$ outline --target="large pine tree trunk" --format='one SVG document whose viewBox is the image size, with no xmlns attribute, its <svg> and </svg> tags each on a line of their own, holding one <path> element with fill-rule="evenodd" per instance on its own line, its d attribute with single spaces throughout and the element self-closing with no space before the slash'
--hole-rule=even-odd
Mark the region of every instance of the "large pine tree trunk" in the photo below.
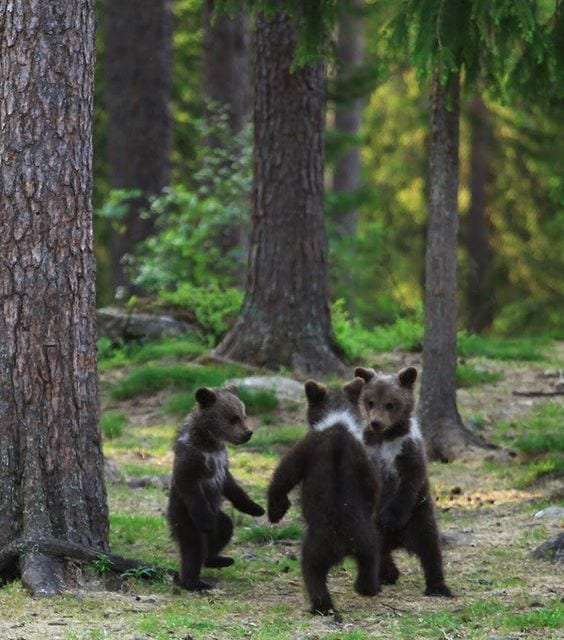
<svg viewBox="0 0 564 640">
<path fill-rule="evenodd" d="M 362 0 L 353 0 L 351 11 L 343 11 L 339 21 L 338 29 L 337 50 L 338 80 L 339 84 L 346 83 L 363 62 L 364 45 L 363 40 L 363 20 L 358 12 L 362 6 Z M 348 145 L 348 149 L 335 163 L 333 182 L 333 188 L 336 193 L 353 194 L 361 187 L 361 162 L 359 145 Z M 342 98 L 336 103 L 335 120 L 335 128 L 337 132 L 352 138 L 357 137 L 360 131 L 363 105 L 363 98 L 349 99 Z M 339 230 L 344 234 L 350 235 L 356 232 L 357 212 L 354 208 L 341 215 L 337 222 Z"/>
<path fill-rule="evenodd" d="M 171 81 L 171 46 L 172 28 L 170 0 L 106 0 L 105 7 L 106 65 L 106 101 L 108 117 L 107 135 L 108 143 L 107 151 L 110 183 L 114 189 L 138 190 L 142 195 L 131 200 L 128 214 L 123 221 L 123 232 L 113 236 L 111 245 L 114 289 L 129 286 L 127 270 L 124 266 L 124 256 L 131 254 L 137 243 L 149 236 L 155 227 L 151 217 L 140 215 L 147 206 L 147 197 L 160 193 L 170 182 L 170 158 L 172 134 L 169 106 Z"/>
<path fill-rule="evenodd" d="M 471 199 L 464 236 L 469 263 L 469 274 L 467 286 L 468 328 L 478 334 L 490 327 L 493 321 L 494 303 L 494 293 L 491 287 L 491 249 L 489 239 L 489 223 L 487 211 L 487 195 L 490 176 L 489 160 L 492 146 L 490 121 L 487 106 L 478 95 L 471 102 L 469 111 L 471 131 L 471 168 L 470 185 Z"/>
<path fill-rule="evenodd" d="M 456 342 L 457 320 L 457 255 L 459 159 L 459 77 L 453 77 L 447 85 L 443 85 L 436 78 L 432 84 L 431 133 L 429 156 L 429 212 L 427 235 L 425 287 L 425 327 L 421 397 L 419 408 L 422 430 L 426 440 L 430 457 L 436 459 L 449 460 L 456 456 L 468 441 L 470 436 L 463 425 L 457 407 L 456 388 L 457 347 Z"/>
<path fill-rule="evenodd" d="M 255 166 L 254 203 L 248 279 L 244 307 L 236 324 L 217 349 L 217 355 L 272 368 L 285 366 L 305 374 L 329 373 L 342 370 L 342 366 L 333 349 L 327 282 L 327 253 L 323 214 L 323 142 L 325 91 L 325 72 L 322 64 L 291 71 L 296 44 L 296 26 L 286 14 L 279 14 L 272 17 L 261 15 L 257 18 L 255 78 L 254 132 Z"/>
<path fill-rule="evenodd" d="M 0 16 L 3 32 L 0 41 L 0 203 L 0 554 L 13 541 L 53 538 L 107 550 L 108 522 L 99 426 L 94 314 L 95 292 L 95 269 L 92 244 L 91 199 L 92 149 L 91 134 L 94 55 L 94 17 L 92 0 L 77 2 L 69 0 L 32 1 L 1 5 Z M 35 594 L 52 594 L 64 587 L 64 563 L 25 545 L 17 567 L 13 562 L 0 573 L 20 572 L 25 585 Z"/>
<path fill-rule="evenodd" d="M 235 133 L 239 133 L 248 121 L 251 99 L 251 91 L 249 53 L 249 32 L 247 15 L 243 10 L 233 15 L 220 14 L 214 15 L 214 0 L 204 0 L 203 80 L 203 85 L 206 98 L 211 102 L 225 109 L 227 113 L 230 129 Z"/>
</svg>

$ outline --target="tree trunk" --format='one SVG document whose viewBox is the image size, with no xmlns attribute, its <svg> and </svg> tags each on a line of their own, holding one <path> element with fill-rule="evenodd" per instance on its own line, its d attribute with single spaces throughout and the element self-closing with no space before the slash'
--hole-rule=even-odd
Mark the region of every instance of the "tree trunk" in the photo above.
<svg viewBox="0 0 564 640">
<path fill-rule="evenodd" d="M 228 116 L 230 129 L 236 134 L 242 131 L 248 120 L 251 99 L 248 20 L 246 13 L 241 11 L 234 15 L 221 14 L 214 17 L 214 0 L 204 0 L 203 82 L 205 95 L 210 102 L 225 109 Z"/>
<path fill-rule="evenodd" d="M 338 80 L 340 83 L 348 81 L 363 61 L 364 46 L 363 39 L 363 18 L 357 14 L 363 3 L 362 0 L 352 0 L 352 11 L 344 11 L 341 16 L 338 28 L 337 51 Z M 347 150 L 335 163 L 333 182 L 333 188 L 336 193 L 353 194 L 361 187 L 361 165 L 360 150 L 357 144 L 348 142 Z M 336 103 L 335 120 L 335 130 L 351 139 L 357 137 L 360 131 L 363 105 L 363 98 L 357 98 L 352 100 L 341 99 Z M 356 231 L 357 212 L 355 207 L 341 215 L 337 221 L 338 228 L 343 234 L 354 235 Z"/>
<path fill-rule="evenodd" d="M 154 224 L 152 218 L 140 214 L 146 209 L 148 196 L 160 193 L 170 182 L 171 122 L 169 106 L 171 82 L 171 45 L 172 29 L 170 0 L 139 0 L 135 2 L 120 0 L 106 0 L 106 99 L 108 118 L 107 126 L 109 179 L 113 189 L 138 190 L 140 195 L 131 199 L 128 213 L 122 222 L 123 231 L 114 235 L 111 245 L 113 268 L 113 283 L 115 291 L 130 285 L 124 263 L 125 257 L 133 252 L 137 244 L 153 233 Z"/>
<path fill-rule="evenodd" d="M 444 87 L 437 78 L 432 83 L 431 130 L 429 169 L 430 186 L 429 213 L 427 233 L 425 289 L 425 327 L 421 397 L 419 409 L 422 429 L 431 459 L 451 460 L 467 442 L 470 435 L 464 427 L 457 408 L 456 385 L 457 349 L 456 345 L 457 315 L 456 293 L 457 289 L 457 256 L 459 156 L 459 79 L 457 75 Z"/>
<path fill-rule="evenodd" d="M 491 287 L 491 250 L 489 240 L 489 223 L 487 209 L 487 194 L 490 177 L 489 158 L 491 151 L 491 130 L 488 110 L 482 99 L 478 96 L 473 99 L 469 110 L 471 130 L 471 175 L 470 180 L 471 200 L 464 237 L 469 261 L 469 276 L 467 286 L 468 326 L 471 331 L 479 333 L 490 327 L 493 321 L 494 303 L 494 293 Z"/>
<path fill-rule="evenodd" d="M 0 552 L 17 539 L 34 540 L 49 538 L 106 550 L 108 542 L 108 520 L 99 427 L 95 335 L 95 268 L 92 244 L 91 177 L 92 173 L 92 93 L 94 62 L 94 13 L 92 0 L 77 2 L 69 0 L 31 1 L 1 5 L 0 15 L 3 32 L 0 42 L 0 203 L 0 385 Z M 1 575 L 20 573 L 25 586 L 34 594 L 50 595 L 65 587 L 65 562 L 31 544 L 22 547 L 18 563 L 11 562 Z"/>
<path fill-rule="evenodd" d="M 343 367 L 333 349 L 327 281 L 327 251 L 323 215 L 323 141 L 325 90 L 324 66 L 320 64 L 291 71 L 296 45 L 296 26 L 287 15 L 280 13 L 271 17 L 259 15 L 257 20 L 255 77 L 254 133 L 255 175 L 251 242 L 245 303 L 238 321 L 216 350 L 217 355 L 271 368 L 284 366 L 307 375 L 340 372 Z"/>
</svg>

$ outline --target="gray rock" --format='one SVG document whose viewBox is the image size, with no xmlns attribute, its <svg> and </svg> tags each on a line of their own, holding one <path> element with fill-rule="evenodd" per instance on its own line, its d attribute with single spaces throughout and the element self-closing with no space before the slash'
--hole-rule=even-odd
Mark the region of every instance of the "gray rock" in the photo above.
<svg viewBox="0 0 564 640">
<path fill-rule="evenodd" d="M 165 315 L 161 316 L 141 313 L 131 313 L 122 309 L 111 307 L 97 309 L 97 332 L 99 337 L 104 336 L 115 342 L 145 339 L 158 339 L 166 337 L 176 337 L 188 333 L 197 333 L 196 328 L 188 323 Z"/>
<path fill-rule="evenodd" d="M 533 552 L 532 556 L 537 559 L 542 559 L 554 562 L 564 562 L 564 532 L 538 546 Z"/>
<path fill-rule="evenodd" d="M 281 406 L 286 406 L 305 402 L 305 397 L 303 384 L 292 379 L 280 376 L 253 376 L 249 377 L 229 380 L 226 384 L 231 384 L 251 390 L 255 391 L 264 390 L 270 390 L 274 392 Z"/>
<path fill-rule="evenodd" d="M 538 511 L 534 515 L 534 519 L 564 519 L 564 507 L 554 505 Z"/>
<path fill-rule="evenodd" d="M 120 470 L 116 462 L 108 458 L 104 458 L 104 473 L 106 481 L 112 483 L 119 483 L 124 481 L 124 476 Z"/>
</svg>

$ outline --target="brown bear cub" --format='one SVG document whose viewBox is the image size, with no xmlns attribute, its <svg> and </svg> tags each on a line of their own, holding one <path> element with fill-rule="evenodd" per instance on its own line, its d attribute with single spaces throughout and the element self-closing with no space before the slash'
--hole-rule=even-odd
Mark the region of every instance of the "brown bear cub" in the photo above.
<svg viewBox="0 0 564 640">
<path fill-rule="evenodd" d="M 233 523 L 229 516 L 220 509 L 224 495 L 239 511 L 255 516 L 264 515 L 264 509 L 253 501 L 237 483 L 229 471 L 225 442 L 237 445 L 248 441 L 253 433 L 246 426 L 245 406 L 234 394 L 234 389 L 216 389 L 201 388 L 196 391 L 197 406 L 188 416 L 177 437 L 174 449 L 174 462 L 168 510 L 168 518 L 171 532 L 179 547 L 181 567 L 178 583 L 188 590 L 204 590 L 212 587 L 199 578 L 202 566 L 219 568 L 231 565 L 234 559 L 218 555 L 232 537 Z"/>
<path fill-rule="evenodd" d="M 377 508 L 378 492 L 376 474 L 362 442 L 362 425 L 358 402 L 363 383 L 362 379 L 356 379 L 341 389 L 330 390 L 314 381 L 305 382 L 305 390 L 308 402 L 308 421 L 311 428 L 307 435 L 284 456 L 274 474 L 268 490 L 268 516 L 271 522 L 279 522 L 290 506 L 288 493 L 301 482 L 301 508 L 308 529 L 302 542 L 302 573 L 311 604 L 311 612 L 320 615 L 334 614 L 339 619 L 327 587 L 327 579 L 330 569 L 348 556 L 356 558 L 358 569 L 355 590 L 361 595 L 374 596 L 379 592 L 379 538 L 374 517 Z"/>
<path fill-rule="evenodd" d="M 424 443 L 414 414 L 414 385 L 417 375 L 416 368 L 408 367 L 393 376 L 380 375 L 371 369 L 357 368 L 354 373 L 366 381 L 360 396 L 360 407 L 365 419 L 364 441 L 370 457 L 379 473 L 382 488 L 378 522 L 382 535 L 382 557 L 380 571 L 380 579 L 383 584 L 394 584 L 400 576 L 390 552 L 401 547 L 418 556 L 423 569 L 426 583 L 425 595 L 452 597 L 452 593 L 445 583 L 439 537 L 427 475 Z"/>
</svg>

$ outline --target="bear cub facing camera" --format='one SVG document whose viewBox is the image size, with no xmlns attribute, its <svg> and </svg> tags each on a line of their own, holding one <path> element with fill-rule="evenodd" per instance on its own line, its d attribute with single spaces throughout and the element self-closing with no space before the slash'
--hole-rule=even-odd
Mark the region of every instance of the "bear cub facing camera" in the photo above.
<svg viewBox="0 0 564 640">
<path fill-rule="evenodd" d="M 357 368 L 354 374 L 366 380 L 360 398 L 360 407 L 365 420 L 364 440 L 370 457 L 379 473 L 382 487 L 380 508 L 377 521 L 382 534 L 382 554 L 380 577 L 383 584 L 394 584 L 399 576 L 399 571 L 392 558 L 392 550 L 402 547 L 419 557 L 424 573 L 426 585 L 425 595 L 451 597 L 452 593 L 445 582 L 439 536 L 427 474 L 425 448 L 414 413 L 414 386 L 418 371 L 411 366 L 392 376 L 377 374 L 373 369 Z"/>
<path fill-rule="evenodd" d="M 208 589 L 212 586 L 199 578 L 202 566 L 218 568 L 233 564 L 232 558 L 219 555 L 232 537 L 233 525 L 231 518 L 221 510 L 222 498 L 226 497 L 239 511 L 254 516 L 264 515 L 264 509 L 253 501 L 234 479 L 229 470 L 226 442 L 237 445 L 248 441 L 253 433 L 246 426 L 245 406 L 234 393 L 235 389 L 219 389 L 199 388 L 195 394 L 197 405 L 188 416 L 177 437 L 174 448 L 174 460 L 168 509 L 168 519 L 171 533 L 179 548 L 181 569 L 179 577 L 179 585 L 191 591 Z"/>
<path fill-rule="evenodd" d="M 327 587 L 327 580 L 330 569 L 348 556 L 355 558 L 358 568 L 355 590 L 361 595 L 374 596 L 380 591 L 379 574 L 379 538 L 375 520 L 378 498 L 378 488 L 376 474 L 362 442 L 362 425 L 358 402 L 363 383 L 362 379 L 356 379 L 341 389 L 330 390 L 311 380 L 304 385 L 308 402 L 308 420 L 311 430 L 283 458 L 275 471 L 268 490 L 268 515 L 271 522 L 279 522 L 291 505 L 287 494 L 301 482 L 301 506 L 307 529 L 302 545 L 302 570 L 305 586 L 310 600 L 312 613 L 320 615 L 334 614 L 339 619 Z"/>
</svg>

